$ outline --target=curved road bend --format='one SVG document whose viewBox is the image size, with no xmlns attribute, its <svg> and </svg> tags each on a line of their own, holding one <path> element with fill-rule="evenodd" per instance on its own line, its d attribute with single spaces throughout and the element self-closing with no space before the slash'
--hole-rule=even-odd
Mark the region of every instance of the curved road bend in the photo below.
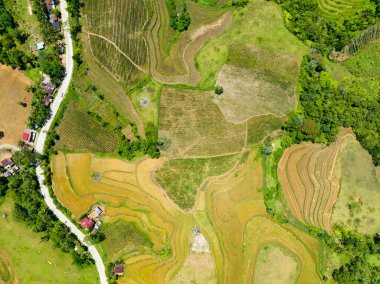
<svg viewBox="0 0 380 284">
<path fill-rule="evenodd" d="M 51 106 L 51 117 L 42 128 L 42 129 L 38 136 L 35 148 L 37 152 L 42 154 L 43 151 L 47 133 L 61 104 L 68 89 L 73 71 L 73 48 L 71 34 L 69 29 L 67 6 L 66 0 L 61 0 L 60 4 L 63 26 L 66 49 L 66 76 L 63 81 Z M 68 227 L 88 249 L 95 261 L 99 276 L 100 282 L 102 284 L 107 284 L 107 279 L 105 271 L 105 267 L 101 257 L 97 250 L 94 246 L 87 244 L 84 240 L 85 236 L 55 205 L 49 193 L 48 189 L 44 184 L 45 177 L 44 177 L 42 168 L 38 165 L 36 171 L 42 193 L 45 201 L 50 210 L 56 215 L 56 217 Z"/>
</svg>

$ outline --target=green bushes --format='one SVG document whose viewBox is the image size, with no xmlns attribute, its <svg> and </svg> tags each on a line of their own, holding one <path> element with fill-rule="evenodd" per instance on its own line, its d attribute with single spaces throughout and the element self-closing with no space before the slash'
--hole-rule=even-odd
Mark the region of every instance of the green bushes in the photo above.
<svg viewBox="0 0 380 284">
<path fill-rule="evenodd" d="M 188 11 L 186 2 L 183 2 L 182 8 L 182 12 L 177 12 L 176 0 L 166 0 L 166 4 L 168 11 L 170 23 L 170 26 L 175 30 L 181 32 L 187 30 L 191 23 L 191 19 L 190 15 Z"/>
<path fill-rule="evenodd" d="M 287 131 L 286 143 L 298 143 L 302 141 L 308 141 L 324 143 L 329 143 L 335 140 L 339 127 L 352 127 L 358 139 L 363 147 L 372 155 L 375 165 L 380 165 L 380 86 L 376 79 L 355 77 L 348 79 L 340 83 L 332 81 L 329 74 L 316 57 L 310 56 L 305 56 L 302 62 L 299 79 L 301 108 L 290 115 L 285 127 Z"/>
</svg>

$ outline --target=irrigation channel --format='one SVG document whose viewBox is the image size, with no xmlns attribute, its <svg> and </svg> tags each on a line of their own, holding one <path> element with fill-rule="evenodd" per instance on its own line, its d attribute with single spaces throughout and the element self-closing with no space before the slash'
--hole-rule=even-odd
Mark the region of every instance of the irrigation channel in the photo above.
<svg viewBox="0 0 380 284">
<path fill-rule="evenodd" d="M 73 69 L 73 48 L 71 35 L 69 27 L 68 18 L 67 5 L 66 0 L 61 0 L 60 5 L 64 32 L 66 56 L 66 76 L 63 81 L 51 106 L 51 117 L 42 128 L 38 136 L 36 143 L 36 151 L 42 154 L 44 150 L 44 146 L 49 129 L 55 117 L 67 91 L 72 77 Z M 105 266 L 99 253 L 95 247 L 85 242 L 85 234 L 79 230 L 75 224 L 64 214 L 58 209 L 50 195 L 48 188 L 44 184 L 45 179 L 42 168 L 38 165 L 36 171 L 42 193 L 45 201 L 50 210 L 54 213 L 57 218 L 67 226 L 88 249 L 94 259 L 99 275 L 100 283 L 104 284 L 108 283 L 105 271 Z"/>
</svg>

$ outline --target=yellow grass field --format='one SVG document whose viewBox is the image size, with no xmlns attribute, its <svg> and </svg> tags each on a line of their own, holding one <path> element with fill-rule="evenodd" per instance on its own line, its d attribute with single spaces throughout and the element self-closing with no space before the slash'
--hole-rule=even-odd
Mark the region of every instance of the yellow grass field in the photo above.
<svg viewBox="0 0 380 284">
<path fill-rule="evenodd" d="M 32 97 L 32 93 L 28 93 L 25 89 L 28 85 L 31 85 L 32 81 L 26 77 L 18 70 L 14 70 L 8 66 L 0 65 L 0 111 L 2 115 L 2 119 L 0 121 L 0 130 L 4 132 L 4 137 L 0 140 L 0 144 L 11 144 L 17 146 L 18 142 L 21 138 L 22 133 L 29 115 Z M 28 105 L 25 108 L 17 103 L 20 102 L 24 102 Z"/>
<path fill-rule="evenodd" d="M 259 190 L 263 182 L 263 176 L 261 164 L 261 160 L 255 151 L 248 156 L 247 161 L 241 168 L 227 176 L 210 180 L 209 185 L 206 190 L 206 212 L 210 225 L 205 233 L 209 238 L 216 260 L 217 272 L 223 272 L 218 274 L 218 283 L 252 283 L 257 255 L 263 245 L 273 242 L 291 251 L 299 259 L 300 267 L 300 273 L 297 279 L 297 283 L 321 283 L 317 270 L 317 255 L 311 252 L 318 252 L 319 242 L 294 228 L 277 224 L 271 221 L 265 210 L 262 194 Z M 205 216 L 199 214 L 195 216 L 198 222 L 202 220 L 206 224 Z M 210 227 L 213 227 L 214 233 L 212 232 Z"/>
<path fill-rule="evenodd" d="M 332 232 L 331 225 L 331 217 L 334 204 L 338 198 L 340 174 L 334 170 L 335 165 L 338 158 L 339 150 L 345 139 L 349 139 L 353 134 L 351 130 L 347 129 L 342 129 L 335 143 L 327 147 L 320 144 L 304 143 L 292 146 L 286 150 L 279 163 L 278 172 L 278 176 L 286 197 L 294 215 L 301 221 L 324 229 L 329 232 Z"/>
</svg>

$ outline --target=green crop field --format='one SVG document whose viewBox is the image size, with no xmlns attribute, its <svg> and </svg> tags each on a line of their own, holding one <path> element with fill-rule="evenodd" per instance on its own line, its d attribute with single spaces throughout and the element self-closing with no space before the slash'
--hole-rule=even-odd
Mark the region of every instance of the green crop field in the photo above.
<svg viewBox="0 0 380 284">
<path fill-rule="evenodd" d="M 57 132 L 59 136 L 55 146 L 57 150 L 65 150 L 83 152 L 113 152 L 118 145 L 118 138 L 115 133 L 102 126 L 88 115 L 75 103 L 71 102 L 68 106 L 61 122 L 57 128 Z"/>
<path fill-rule="evenodd" d="M 350 72 L 356 76 L 363 77 L 380 77 L 380 65 L 378 64 L 380 61 L 380 43 L 373 43 L 367 45 L 362 49 L 354 56 L 346 60 L 343 64 Z"/>
<path fill-rule="evenodd" d="M 86 28 L 91 40 L 91 46 L 93 54 L 99 61 L 106 68 L 120 81 L 124 84 L 128 85 L 140 77 L 141 73 L 138 68 L 144 69 L 147 64 L 147 48 L 143 39 L 143 27 L 147 19 L 147 14 L 144 1 L 134 0 L 122 1 L 124 0 L 108 0 L 106 1 L 92 0 L 85 3 L 83 11 L 86 21 Z"/>
<path fill-rule="evenodd" d="M 140 249 L 144 249 L 144 247 L 151 247 L 152 243 L 150 239 L 148 234 L 141 230 L 136 223 L 132 222 L 126 222 L 122 220 L 117 221 L 112 223 L 106 224 L 102 227 L 102 231 L 106 237 L 105 241 L 100 244 L 104 250 L 108 259 L 115 259 L 120 256 L 120 252 L 125 253 L 129 250 L 131 251 L 135 251 Z"/>
<path fill-rule="evenodd" d="M 284 121 L 284 118 L 277 117 L 272 115 L 267 115 L 261 116 L 251 118 L 247 122 L 247 145 L 260 143 L 264 138 L 272 133 L 272 132 L 280 129 Z"/>
<path fill-rule="evenodd" d="M 93 284 L 98 283 L 98 275 L 95 266 L 87 268 L 79 268 L 73 265 L 71 256 L 53 248 L 51 242 L 40 241 L 44 234 L 34 233 L 22 223 L 15 221 L 12 214 L 13 206 L 13 201 L 9 196 L 0 206 L 0 210 L 1 214 L 6 213 L 9 217 L 0 220 L 0 283 L 26 283 L 30 284 L 47 283 L 59 283 L 64 284 L 68 283 L 79 284 L 86 283 Z M 7 278 L 15 281 L 7 282 L 3 282 Z"/>
<path fill-rule="evenodd" d="M 155 177 L 158 182 L 163 188 L 172 200 L 183 209 L 189 209 L 194 206 L 198 191 L 203 181 L 208 177 L 221 175 L 233 168 L 237 161 L 238 155 L 232 155 L 230 156 L 225 156 L 201 159 L 172 159 L 164 163 L 162 167 L 155 172 Z"/>
<path fill-rule="evenodd" d="M 343 15 L 352 14 L 356 11 L 360 10 L 362 6 L 368 4 L 369 1 L 365 0 L 318 0 L 318 4 L 319 8 L 326 17 L 336 18 Z"/>
</svg>

